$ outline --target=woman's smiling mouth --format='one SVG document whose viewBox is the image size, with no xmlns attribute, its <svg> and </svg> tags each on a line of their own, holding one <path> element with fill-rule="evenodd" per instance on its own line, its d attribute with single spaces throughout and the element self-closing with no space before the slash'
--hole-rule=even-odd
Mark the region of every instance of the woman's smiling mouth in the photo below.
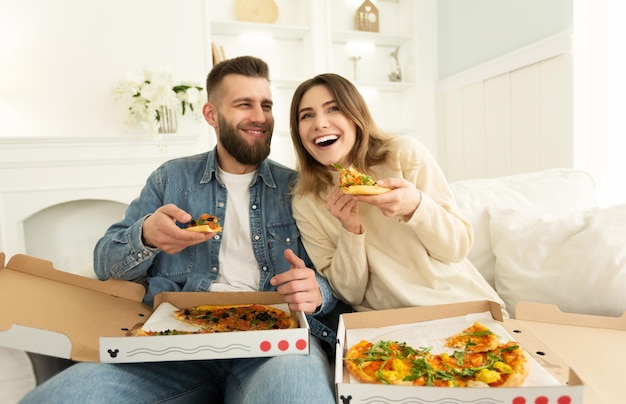
<svg viewBox="0 0 626 404">
<path fill-rule="evenodd" d="M 338 137 L 337 135 L 327 135 L 314 139 L 314 141 L 315 145 L 324 147 L 329 146 L 333 144 L 337 141 Z"/>
</svg>

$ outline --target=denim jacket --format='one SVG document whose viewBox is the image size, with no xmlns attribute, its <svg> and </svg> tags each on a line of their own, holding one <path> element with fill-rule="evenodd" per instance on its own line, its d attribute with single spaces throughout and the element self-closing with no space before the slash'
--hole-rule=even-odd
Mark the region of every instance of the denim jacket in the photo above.
<svg viewBox="0 0 626 404">
<path fill-rule="evenodd" d="M 218 175 L 215 149 L 202 154 L 175 159 L 164 163 L 150 175 L 138 198 L 130 204 L 123 219 L 110 227 L 96 245 L 94 253 L 95 272 L 100 279 L 115 278 L 145 283 L 148 289 L 143 302 L 152 306 L 154 296 L 165 291 L 208 291 L 211 283 L 217 279 L 220 270 L 218 255 L 222 239 L 220 232 L 207 242 L 187 248 L 179 253 L 170 255 L 142 244 L 141 228 L 144 221 L 153 211 L 166 204 L 174 204 L 196 218 L 203 213 L 210 213 L 224 220 L 226 209 L 227 192 Z M 290 267 L 283 254 L 285 249 L 292 249 L 297 256 L 304 260 L 307 267 L 314 268 L 302 244 L 299 231 L 292 216 L 290 186 L 296 178 L 296 172 L 271 160 L 265 160 L 258 168 L 255 179 L 250 187 L 250 223 L 253 251 L 259 265 L 260 277 L 259 291 L 275 291 L 269 280 L 275 275 L 287 271 Z M 312 334 L 329 343 L 334 348 L 336 337 L 335 331 L 320 320 L 326 316 L 335 308 L 336 302 L 327 280 L 315 271 L 324 302 L 315 312 L 307 317 Z"/>
</svg>

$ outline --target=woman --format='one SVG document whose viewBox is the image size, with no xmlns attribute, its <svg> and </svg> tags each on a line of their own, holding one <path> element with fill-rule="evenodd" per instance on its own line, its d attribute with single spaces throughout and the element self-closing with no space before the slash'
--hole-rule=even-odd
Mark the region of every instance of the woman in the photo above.
<svg viewBox="0 0 626 404">
<path fill-rule="evenodd" d="M 294 192 L 293 210 L 306 248 L 316 268 L 328 278 L 336 295 L 359 311 L 430 305 L 485 299 L 504 303 L 467 258 L 473 240 L 470 223 L 461 215 L 444 175 L 434 158 L 422 144 L 410 137 L 385 135 L 376 125 L 361 95 L 351 82 L 337 74 L 321 74 L 302 83 L 294 93 L 290 113 L 291 136 L 296 151 L 300 177 Z M 344 194 L 338 186 L 340 177 L 332 164 L 355 168 L 374 177 L 379 185 L 390 188 L 389 192 L 370 196 Z"/>
</svg>

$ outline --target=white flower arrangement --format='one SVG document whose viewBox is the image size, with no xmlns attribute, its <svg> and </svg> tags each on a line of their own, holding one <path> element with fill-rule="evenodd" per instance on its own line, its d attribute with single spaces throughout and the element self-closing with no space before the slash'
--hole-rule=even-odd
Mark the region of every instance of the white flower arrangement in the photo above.
<svg viewBox="0 0 626 404">
<path fill-rule="evenodd" d="M 141 74 L 129 73 L 125 80 L 120 80 L 111 90 L 115 101 L 122 102 L 126 105 L 128 114 L 126 123 L 133 125 L 139 124 L 157 134 L 164 109 L 168 108 L 182 115 L 189 113 L 199 120 L 202 116 L 202 108 L 206 98 L 203 88 L 196 84 L 189 82 L 174 83 L 171 73 L 165 71 L 155 72 L 145 71 Z"/>
</svg>

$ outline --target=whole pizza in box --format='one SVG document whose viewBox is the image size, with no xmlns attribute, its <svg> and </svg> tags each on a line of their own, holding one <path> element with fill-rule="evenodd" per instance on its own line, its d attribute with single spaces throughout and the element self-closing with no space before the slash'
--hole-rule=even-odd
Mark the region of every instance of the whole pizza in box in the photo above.
<svg viewBox="0 0 626 404">
<path fill-rule="evenodd" d="M 344 360 L 347 371 L 358 381 L 368 383 L 377 383 L 401 385 L 452 387 L 486 387 L 521 386 L 526 379 L 530 370 L 529 360 L 523 348 L 515 342 L 500 343 L 498 336 L 483 324 L 475 322 L 472 326 L 446 339 L 445 346 L 457 349 L 451 354 L 445 352 L 437 353 L 431 352 L 431 347 L 412 347 L 403 342 L 385 340 L 374 342 L 363 340 L 353 346 L 348 350 Z"/>
<path fill-rule="evenodd" d="M 350 383 L 414 386 L 451 387 L 483 387 L 487 388 L 539 386 L 560 386 L 559 381 L 536 361 L 508 332 L 499 321 L 493 319 L 490 312 L 484 313 L 471 313 L 463 316 L 373 328 L 349 327 L 345 335 L 342 360 L 345 376 L 350 378 Z"/>
<path fill-rule="evenodd" d="M 291 312 L 271 305 L 255 304 L 221 305 L 204 305 L 182 308 L 177 308 L 168 303 L 162 303 L 146 323 L 134 334 L 140 336 L 171 335 L 249 331 L 288 329 L 298 327 L 298 322 Z"/>
</svg>

